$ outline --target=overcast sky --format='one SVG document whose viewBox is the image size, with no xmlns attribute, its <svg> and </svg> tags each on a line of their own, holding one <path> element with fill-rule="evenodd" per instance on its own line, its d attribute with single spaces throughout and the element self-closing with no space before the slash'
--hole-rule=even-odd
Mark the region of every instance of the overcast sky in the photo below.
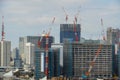
<svg viewBox="0 0 120 80">
<path fill-rule="evenodd" d="M 6 40 L 8 40 L 12 42 L 12 48 L 17 47 L 18 47 L 19 37 L 21 37 L 31 35 L 36 36 L 41 35 L 41 34 L 43 30 L 48 31 L 51 26 L 52 28 L 51 35 L 54 36 L 55 36 L 55 42 L 59 42 L 59 32 L 60 24 L 66 23 L 65 19 L 65 14 L 63 10 L 63 6 L 68 16 L 68 21 L 67 23 L 73 23 L 74 17 L 79 11 L 78 20 L 77 24 L 78 23 L 81 24 L 81 36 L 89 39 L 99 39 L 99 37 L 102 31 L 102 29 L 106 30 L 108 28 L 106 27 L 120 28 L 120 0 L 0 0 L 0 14 L 1 18 L 0 21 L 0 25 L 2 25 L 2 16 L 4 16 L 5 30 L 5 36 Z M 54 16 L 56 18 L 54 24 L 52 25 L 51 23 Z M 101 27 L 101 17 L 103 20 L 104 27 Z M 1 32 L 1 28 L 0 30 Z"/>
</svg>

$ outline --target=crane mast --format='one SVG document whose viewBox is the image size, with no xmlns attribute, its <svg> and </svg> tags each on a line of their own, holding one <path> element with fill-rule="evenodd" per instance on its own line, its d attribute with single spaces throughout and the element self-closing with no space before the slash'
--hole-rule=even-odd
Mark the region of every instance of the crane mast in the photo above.
<svg viewBox="0 0 120 80">
<path fill-rule="evenodd" d="M 52 28 L 53 27 L 49 28 L 49 30 L 46 34 L 44 30 L 42 33 L 42 35 L 38 40 L 38 47 L 41 47 L 41 43 L 44 36 L 45 37 L 46 41 L 45 46 L 46 44 L 45 49 L 45 54 L 46 52 L 45 57 L 45 75 L 48 76 L 48 70 L 49 72 L 48 67 L 48 60 L 49 62 L 48 58 L 48 54 L 49 48 L 48 49 L 49 41 L 49 36 L 51 32 Z M 54 17 L 51 23 L 54 24 L 55 18 L 56 17 Z M 44 35 L 44 34 L 45 34 L 46 35 Z"/>
<path fill-rule="evenodd" d="M 48 58 L 48 54 L 49 48 L 48 49 L 49 40 L 49 36 L 51 32 L 52 28 L 53 27 L 49 28 L 48 34 L 47 32 L 45 35 L 46 40 L 46 44 L 45 53 L 46 51 L 45 60 L 45 73 L 47 77 L 48 75 L 48 70 L 49 72 L 48 66 L 48 62 L 49 62 Z M 52 21 L 52 24 L 54 24 L 55 18 L 55 16 Z"/>
<path fill-rule="evenodd" d="M 74 21 L 74 31 L 75 37 L 75 41 L 78 42 L 78 37 L 76 28 L 76 24 L 74 20 L 73 23 Z"/>
<path fill-rule="evenodd" d="M 79 15 L 79 11 L 80 13 L 79 9 L 76 15 L 75 15 L 73 23 L 74 23 L 74 31 L 75 37 L 75 41 L 78 42 L 79 38 L 78 40 L 77 28 L 76 30 L 77 27 L 76 26 L 78 19 L 77 19 Z"/>
</svg>

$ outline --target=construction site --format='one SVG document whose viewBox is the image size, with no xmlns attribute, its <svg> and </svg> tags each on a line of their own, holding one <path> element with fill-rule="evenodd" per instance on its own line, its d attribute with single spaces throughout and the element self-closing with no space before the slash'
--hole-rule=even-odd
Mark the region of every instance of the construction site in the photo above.
<svg viewBox="0 0 120 80">
<path fill-rule="evenodd" d="M 81 35 L 81 24 L 80 24 L 76 21 L 78 21 L 79 10 L 78 12 L 74 17 L 73 23 L 67 23 L 68 19 L 68 15 L 63 7 L 63 10 L 65 14 L 65 18 L 66 24 L 60 24 L 60 43 L 63 43 L 63 64 L 61 67 L 60 62 L 60 50 L 61 49 L 57 48 L 52 49 L 51 46 L 54 41 L 54 38 L 50 36 L 55 21 L 55 17 L 54 16 L 51 22 L 51 24 L 52 26 L 47 30 L 49 31 L 43 31 L 41 35 L 42 36 L 37 37 L 38 41 L 36 42 L 38 50 L 39 51 L 35 51 L 35 69 L 29 73 L 30 77 L 32 74 L 32 78 L 34 75 L 35 80 L 119 80 L 114 69 L 114 65 L 116 65 L 115 61 L 115 55 L 116 49 L 115 45 L 108 43 L 105 36 L 104 29 L 100 32 L 104 32 L 100 35 L 102 35 L 102 39 L 96 40 L 85 40 L 82 42 L 80 41 Z M 2 20 L 2 40 L 0 41 L 4 41 L 4 23 Z M 101 23 L 101 27 L 104 27 L 102 18 L 100 22 Z M 43 47 L 43 43 L 44 41 L 44 45 Z M 2 19 L 4 18 L 3 16 Z"/>
<path fill-rule="evenodd" d="M 66 36 L 62 41 L 61 39 L 60 42 L 64 41 L 63 42 L 63 65 L 64 63 L 63 70 L 63 77 L 52 77 L 49 79 L 48 77 L 48 80 L 118 80 L 117 77 L 118 76 L 113 75 L 114 71 L 113 69 L 114 63 L 113 61 L 115 54 L 114 55 L 115 50 L 115 46 L 107 43 L 104 31 L 103 29 L 102 38 L 103 39 L 94 41 L 95 40 L 87 41 L 83 42 L 85 43 L 81 43 L 79 37 L 80 37 L 80 33 L 77 33 L 81 31 L 81 28 L 76 27 L 78 24 L 81 27 L 78 23 L 77 25 L 77 21 L 78 13 L 75 17 L 73 23 L 73 25 L 67 23 L 68 19 L 68 15 L 63 7 L 63 11 L 65 12 L 65 16 L 66 24 L 62 24 L 63 27 L 64 28 L 60 27 L 63 32 L 62 36 L 65 35 L 71 35 L 72 37 L 70 38 Z M 45 53 L 45 74 L 47 77 L 50 73 L 49 72 L 49 68 L 48 66 L 49 62 L 48 53 L 49 55 L 48 41 L 49 43 L 48 38 L 49 36 L 52 28 L 50 28 L 48 32 L 48 33 L 45 34 L 46 40 L 46 48 L 44 49 Z M 42 36 L 38 43 L 39 47 L 42 40 Z M 103 21 L 101 18 L 101 25 L 103 28 Z M 55 17 L 52 22 L 53 25 L 55 19 Z M 68 31 L 69 32 L 65 34 L 64 31 Z"/>
</svg>

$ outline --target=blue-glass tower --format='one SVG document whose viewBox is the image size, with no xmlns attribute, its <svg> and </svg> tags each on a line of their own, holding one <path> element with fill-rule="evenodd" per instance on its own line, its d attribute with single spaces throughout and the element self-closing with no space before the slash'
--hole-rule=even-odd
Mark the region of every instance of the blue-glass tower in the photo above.
<svg viewBox="0 0 120 80">
<path fill-rule="evenodd" d="M 48 78 L 57 77 L 61 76 L 60 75 L 60 49 L 58 48 L 56 49 L 49 49 L 49 55 L 48 59 L 49 59 L 48 63 L 49 69 L 48 67 L 49 71 Z"/>
<path fill-rule="evenodd" d="M 16 55 L 14 59 L 14 67 L 21 68 L 22 66 L 22 59 L 21 59 L 19 54 L 19 50 L 17 48 L 15 49 Z"/>
<path fill-rule="evenodd" d="M 80 41 L 81 33 L 81 25 L 79 24 L 75 24 L 75 27 L 74 24 L 60 24 L 60 43 L 63 43 L 65 39 L 70 39 L 68 40 L 76 41 L 76 38 L 75 33 L 77 35 L 78 39 L 78 41 Z M 76 31 L 75 32 L 75 30 L 76 30 Z"/>
<path fill-rule="evenodd" d="M 42 64 L 40 63 L 42 62 L 41 59 L 41 54 L 44 54 L 43 56 L 43 58 L 44 56 L 43 61 L 45 57 L 45 52 L 44 50 L 37 50 L 39 51 L 35 51 L 35 61 L 34 59 L 35 63 L 35 70 L 34 74 L 35 76 L 35 80 L 39 80 L 44 77 L 45 77 L 44 70 L 42 73 L 41 68 L 42 65 L 43 65 L 43 69 L 44 69 L 45 64 L 44 64 L 46 62 L 44 61 L 45 62 Z"/>
</svg>

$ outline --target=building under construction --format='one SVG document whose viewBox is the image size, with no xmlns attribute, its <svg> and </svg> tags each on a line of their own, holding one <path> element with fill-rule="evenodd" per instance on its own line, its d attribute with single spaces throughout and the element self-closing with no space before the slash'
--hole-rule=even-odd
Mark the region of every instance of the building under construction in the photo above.
<svg viewBox="0 0 120 80">
<path fill-rule="evenodd" d="M 79 24 L 60 24 L 60 43 L 63 43 L 65 41 L 63 40 L 70 39 L 73 41 L 80 41 L 81 33 L 81 25 Z"/>
<path fill-rule="evenodd" d="M 101 51 L 100 49 L 99 54 L 100 55 L 96 54 L 99 48 L 100 44 L 101 43 L 93 43 L 95 44 L 87 43 L 77 43 L 66 41 L 64 44 L 63 50 L 64 52 L 64 58 L 63 56 L 64 63 L 64 76 L 69 77 L 77 77 L 86 78 L 83 76 L 86 76 L 86 71 L 87 73 L 88 71 L 91 73 L 88 75 L 87 76 L 89 78 L 104 77 L 109 78 L 107 77 L 112 77 L 113 69 L 113 61 L 112 63 L 113 59 L 114 51 L 114 46 L 107 44 L 101 44 L 102 46 Z M 94 60 L 94 61 L 92 64 L 91 62 Z M 89 69 L 90 69 L 92 70 L 89 71 Z M 98 55 L 97 57 L 95 56 Z"/>
</svg>

